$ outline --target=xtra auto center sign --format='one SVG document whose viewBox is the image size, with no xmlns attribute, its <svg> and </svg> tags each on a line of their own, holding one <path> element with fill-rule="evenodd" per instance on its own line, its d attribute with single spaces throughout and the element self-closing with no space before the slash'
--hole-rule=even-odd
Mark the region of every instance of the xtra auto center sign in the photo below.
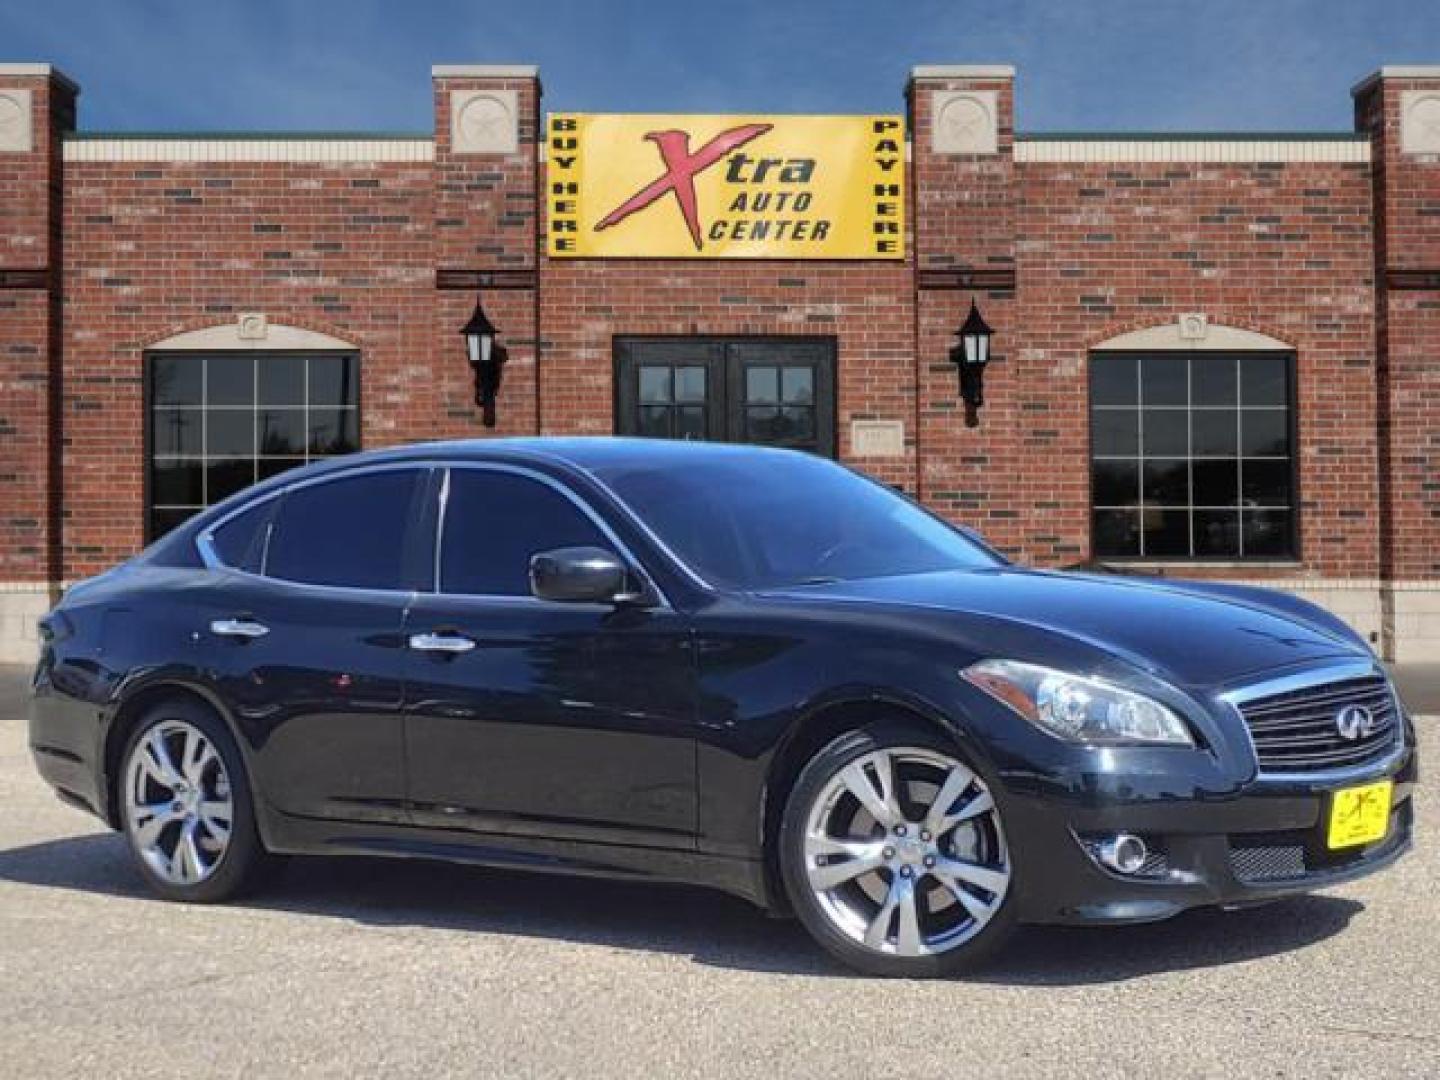
<svg viewBox="0 0 1440 1080">
<path fill-rule="evenodd" d="M 547 128 L 548 251 L 552 257 L 755 258 L 798 259 L 904 259 L 904 127 L 900 116 L 722 116 L 553 114 Z"/>
</svg>

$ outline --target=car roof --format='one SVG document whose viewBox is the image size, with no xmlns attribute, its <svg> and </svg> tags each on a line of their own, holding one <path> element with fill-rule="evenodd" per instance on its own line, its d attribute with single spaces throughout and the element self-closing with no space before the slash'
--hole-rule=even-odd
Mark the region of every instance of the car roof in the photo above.
<svg viewBox="0 0 1440 1080">
<path fill-rule="evenodd" d="M 562 464 L 587 472 L 638 465 L 686 467 L 713 461 L 752 461 L 758 466 L 799 452 L 770 447 L 723 443 L 606 436 L 558 436 L 554 437 L 516 437 L 435 441 L 349 455 L 332 460 L 338 468 L 343 461 L 350 466 L 412 460 L 502 461 Z"/>
</svg>

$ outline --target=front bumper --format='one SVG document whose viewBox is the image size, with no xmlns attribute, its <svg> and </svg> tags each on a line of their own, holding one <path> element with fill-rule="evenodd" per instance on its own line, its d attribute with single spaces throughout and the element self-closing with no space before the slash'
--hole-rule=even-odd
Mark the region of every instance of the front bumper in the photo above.
<svg viewBox="0 0 1440 1080">
<path fill-rule="evenodd" d="M 1153 776 L 1109 772 L 1092 776 L 1066 801 L 1012 793 L 1006 798 L 1005 815 L 1015 862 L 1021 920 L 1029 922 L 1085 924 L 1157 921 L 1202 906 L 1244 906 L 1329 887 L 1376 872 L 1398 860 L 1411 847 L 1417 762 L 1410 738 L 1389 759 L 1361 772 L 1302 780 L 1256 778 L 1236 791 L 1186 799 L 1166 797 L 1153 790 Z M 1325 830 L 1333 791 L 1385 779 L 1395 782 L 1386 836 L 1372 844 L 1336 851 L 1325 849 Z M 1141 835 L 1154 855 L 1140 874 L 1125 876 L 1104 866 L 1093 853 L 1095 839 L 1122 832 Z"/>
</svg>

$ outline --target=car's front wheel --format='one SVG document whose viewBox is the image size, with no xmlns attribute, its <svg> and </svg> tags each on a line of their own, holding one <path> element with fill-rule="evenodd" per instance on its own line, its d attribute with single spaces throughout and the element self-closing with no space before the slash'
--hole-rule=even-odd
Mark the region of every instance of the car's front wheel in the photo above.
<svg viewBox="0 0 1440 1080">
<path fill-rule="evenodd" d="M 793 908 L 810 933 L 839 960 L 866 973 L 905 977 L 937 976 L 970 968 L 990 956 L 1013 928 L 1013 865 L 998 807 L 986 781 L 962 759 L 955 744 L 915 723 L 885 721 L 840 736 L 816 754 L 799 775 L 787 802 L 780 833 L 780 868 Z"/>
<path fill-rule="evenodd" d="M 125 747 L 118 778 L 122 825 L 137 864 L 151 889 L 168 899 L 198 902 L 225 900 L 255 881 L 267 859 L 256 828 L 252 802 L 241 756 L 229 731 L 219 717 L 198 702 L 178 699 L 158 704 L 138 722 Z"/>
</svg>

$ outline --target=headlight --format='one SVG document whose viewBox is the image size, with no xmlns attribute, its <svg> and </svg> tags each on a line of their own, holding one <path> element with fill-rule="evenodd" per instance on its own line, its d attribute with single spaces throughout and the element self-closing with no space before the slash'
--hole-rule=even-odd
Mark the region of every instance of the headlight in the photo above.
<svg viewBox="0 0 1440 1080">
<path fill-rule="evenodd" d="M 963 677 L 1048 733 L 1067 741 L 1079 743 L 1143 743 L 1193 746 L 1194 741 L 1186 724 L 1175 712 L 1159 702 L 1097 678 L 1083 676 L 1038 665 L 1008 660 L 985 660 L 962 670 Z"/>
</svg>

